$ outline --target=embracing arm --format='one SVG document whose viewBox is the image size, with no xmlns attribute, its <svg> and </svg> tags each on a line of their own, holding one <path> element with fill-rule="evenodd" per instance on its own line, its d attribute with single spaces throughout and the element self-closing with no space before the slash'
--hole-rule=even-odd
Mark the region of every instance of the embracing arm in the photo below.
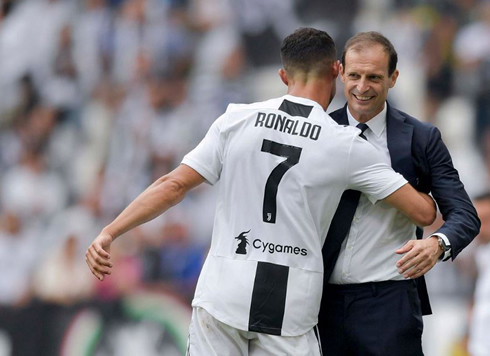
<svg viewBox="0 0 490 356">
<path fill-rule="evenodd" d="M 473 205 L 466 192 L 457 172 L 452 163 L 449 151 L 442 140 L 439 130 L 431 126 L 425 149 L 419 156 L 426 166 L 426 170 L 430 176 L 430 182 L 425 188 L 426 192 L 430 190 L 437 204 L 445 222 L 436 232 L 445 235 L 450 244 L 452 260 L 456 257 L 458 253 L 470 243 L 478 233 L 480 228 L 480 221 Z M 404 255 L 398 262 L 399 273 L 403 274 L 405 278 L 417 278 L 425 274 L 435 265 L 442 255 L 443 251 L 438 244 L 438 238 L 433 234 L 430 238 L 419 240 L 412 240 L 395 252 Z"/>
<path fill-rule="evenodd" d="M 436 208 L 435 203 L 431 197 L 424 193 L 417 192 L 410 184 L 406 184 L 384 199 L 384 201 L 402 212 L 415 224 L 419 226 L 429 226 L 435 221 L 436 215 Z"/>
<path fill-rule="evenodd" d="M 369 195 L 373 196 L 373 189 L 378 192 L 378 197 L 404 214 L 415 224 L 421 226 L 427 226 L 432 224 L 436 217 L 436 207 L 434 201 L 427 194 L 421 193 L 414 189 L 399 173 L 395 173 L 392 168 L 384 162 L 384 159 L 376 148 L 368 142 L 360 138 L 358 138 L 352 141 L 351 160 L 348 171 L 353 173 L 351 174 L 352 182 L 347 188 L 360 191 Z"/>
<path fill-rule="evenodd" d="M 155 218 L 173 206 L 182 201 L 188 191 L 193 188 L 202 183 L 205 179 L 193 169 L 185 165 L 181 165 L 168 174 L 160 178 L 151 185 L 132 202 L 126 208 L 116 219 L 102 230 L 89 247 L 86 253 L 86 260 L 89 267 L 92 272 L 99 280 L 103 280 L 105 274 L 110 274 L 110 270 L 112 266 L 110 259 L 110 245 L 116 238 L 135 227 L 140 225 Z"/>
<path fill-rule="evenodd" d="M 443 234 L 448 238 L 451 246 L 451 258 L 453 259 L 478 235 L 481 224 L 476 211 L 460 179 L 457 171 L 453 166 L 449 151 L 442 140 L 441 135 L 438 129 L 434 127 L 431 131 L 426 157 L 430 172 L 431 183 L 430 188 L 432 194 L 437 203 L 445 223 L 435 232 Z"/>
</svg>

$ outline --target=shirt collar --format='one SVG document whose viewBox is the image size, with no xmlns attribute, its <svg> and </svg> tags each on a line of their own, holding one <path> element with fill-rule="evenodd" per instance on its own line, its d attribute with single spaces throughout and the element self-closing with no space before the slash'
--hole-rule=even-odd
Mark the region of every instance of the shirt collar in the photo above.
<svg viewBox="0 0 490 356">
<path fill-rule="evenodd" d="M 384 109 L 378 114 L 367 122 L 366 123 L 373 133 L 378 137 L 380 137 L 386 127 L 387 105 L 387 103 L 385 103 Z M 347 113 L 348 117 L 349 125 L 356 126 L 359 122 L 354 118 L 350 112 L 349 108 L 347 106 Z"/>
<path fill-rule="evenodd" d="M 288 94 L 287 94 L 283 96 L 283 98 L 293 102 L 298 103 L 305 105 L 312 106 L 316 107 L 320 109 L 324 112 L 326 112 L 325 111 L 319 103 L 313 100 L 302 97 L 295 96 Z"/>
</svg>

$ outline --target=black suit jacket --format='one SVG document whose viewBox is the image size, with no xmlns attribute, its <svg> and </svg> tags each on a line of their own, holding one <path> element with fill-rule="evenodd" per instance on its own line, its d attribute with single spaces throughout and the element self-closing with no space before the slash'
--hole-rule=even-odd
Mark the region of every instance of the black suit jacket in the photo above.
<svg viewBox="0 0 490 356">
<path fill-rule="evenodd" d="M 431 124 L 421 122 L 405 113 L 394 108 L 387 104 L 387 143 L 393 169 L 404 176 L 407 181 L 416 189 L 425 193 L 431 193 L 435 200 L 445 222 L 437 231 L 446 235 L 450 241 L 453 259 L 470 243 L 479 232 L 480 222 L 476 211 L 467 194 L 456 170 L 453 166 L 449 152 L 443 141 L 439 130 Z M 423 315 L 431 314 L 431 310 L 424 277 L 416 279 L 422 306 Z M 330 116 L 339 124 L 348 125 L 347 104 L 344 107 L 331 113 Z M 422 238 L 423 229 L 417 228 L 417 239 Z M 325 270 L 326 279 L 327 281 L 333 270 Z"/>
</svg>

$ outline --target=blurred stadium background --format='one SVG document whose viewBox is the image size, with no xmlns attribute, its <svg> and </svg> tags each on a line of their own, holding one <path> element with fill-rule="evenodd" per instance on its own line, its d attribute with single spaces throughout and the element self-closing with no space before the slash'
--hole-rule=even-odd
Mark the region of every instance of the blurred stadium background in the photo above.
<svg viewBox="0 0 490 356">
<path fill-rule="evenodd" d="M 280 40 L 299 26 L 311 26 L 328 31 L 341 49 L 346 40 L 356 32 L 376 29 L 392 40 L 399 54 L 400 78 L 389 99 L 397 107 L 440 128 L 469 194 L 474 197 L 488 191 L 490 159 L 490 2 L 475 0 L 19 0 L 0 0 L 0 355 L 180 355 L 184 352 L 190 313 L 190 300 L 211 235 L 216 190 L 205 186 L 192 191 L 182 204 L 165 215 L 120 238 L 113 248 L 115 271 L 103 284 L 97 281 L 86 268 L 84 252 L 97 233 L 152 181 L 178 165 L 184 154 L 200 141 L 212 121 L 222 113 L 229 102 L 251 102 L 286 93 L 278 77 Z M 437 265 L 427 276 L 435 315 L 425 318 L 424 347 L 427 356 L 465 355 L 465 340 L 475 280 L 474 243 L 455 261 Z M 344 105 L 341 82 L 329 111 Z"/>
</svg>

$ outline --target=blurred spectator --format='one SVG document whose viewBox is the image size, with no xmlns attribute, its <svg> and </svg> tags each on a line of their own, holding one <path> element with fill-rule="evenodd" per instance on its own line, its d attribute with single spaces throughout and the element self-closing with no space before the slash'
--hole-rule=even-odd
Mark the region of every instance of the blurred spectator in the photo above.
<svg viewBox="0 0 490 356">
<path fill-rule="evenodd" d="M 16 124 L 20 124 L 19 121 L 23 120 L 28 113 L 36 106 L 39 104 L 39 94 L 34 85 L 32 77 L 29 73 L 18 80 L 18 89 L 19 91 L 17 101 L 12 107 L 1 113 L 0 121 L 0 125 L 5 128 Z"/>
<path fill-rule="evenodd" d="M 64 208 L 68 198 L 68 192 L 65 184 L 59 175 L 48 169 L 44 157 L 40 151 L 36 150 L 26 150 L 23 154 L 20 164 L 7 172 L 4 176 L 1 186 L 1 200 L 3 209 L 7 209 L 14 212 L 19 215 L 23 224 L 43 223 L 57 212 Z"/>
<path fill-rule="evenodd" d="M 332 0 L 327 2 L 320 0 L 301 0 L 296 2 L 297 13 L 302 23 L 307 23 L 313 27 L 323 29 L 329 33 L 335 41 L 337 48 L 343 48 L 347 40 L 355 34 L 354 30 L 352 27 L 354 21 L 361 8 L 361 0 Z"/>
<path fill-rule="evenodd" d="M 56 50 L 52 68 L 48 78 L 46 78 L 46 84 L 43 89 L 44 97 L 49 104 L 63 111 L 73 110 L 79 106 L 80 94 L 78 79 L 78 73 L 75 66 L 73 49 L 72 34 L 72 27 L 67 25 L 62 28 L 59 35 L 59 45 Z"/>
<path fill-rule="evenodd" d="M 483 140 L 487 141 L 490 124 L 490 16 L 490 2 L 486 1 L 482 1 L 476 8 L 477 21 L 468 24 L 460 29 L 455 40 L 455 50 L 459 65 L 459 69 L 462 73 L 459 82 L 465 92 L 476 99 L 476 123 L 475 131 L 481 147 L 485 146 Z"/>
<path fill-rule="evenodd" d="M 140 247 L 136 241 L 119 244 L 111 250 L 112 259 L 112 263 L 118 266 L 119 271 L 115 271 L 102 283 L 95 282 L 97 299 L 107 302 L 120 300 L 121 297 L 128 295 L 137 290 L 143 286 L 143 263 L 141 255 Z"/>
<path fill-rule="evenodd" d="M 119 109 L 116 113 L 108 141 L 109 145 L 107 159 L 105 163 L 105 171 L 101 203 L 103 212 L 108 216 L 114 216 L 121 211 L 125 204 L 139 194 L 149 181 L 150 148 L 149 141 L 151 122 L 154 118 L 149 100 L 148 91 L 150 80 L 151 61 L 143 52 L 138 55 L 138 60 L 133 69 L 131 76 L 134 78 L 132 84 L 128 89 Z"/>
<path fill-rule="evenodd" d="M 73 235 L 69 235 L 65 240 L 52 249 L 50 251 L 37 269 L 34 278 L 34 291 L 37 297 L 46 302 L 64 305 L 68 305 L 88 300 L 93 296 L 94 281 L 86 267 L 85 262 L 79 257 L 82 255 L 84 246 L 81 246 L 77 236 Z"/>
<path fill-rule="evenodd" d="M 97 187 L 106 163 L 108 155 L 110 136 L 114 121 L 120 106 L 123 95 L 121 88 L 113 84 L 108 78 L 104 77 L 100 81 L 96 86 L 91 97 L 81 109 L 80 116 L 80 129 L 79 134 L 81 143 L 76 155 L 71 157 L 71 169 L 69 176 L 70 186 L 74 193 L 78 197 L 84 195 L 84 192 L 91 191 Z"/>
<path fill-rule="evenodd" d="M 195 118 L 200 118 L 195 108 L 187 104 L 187 79 L 181 75 L 155 76 L 151 77 L 148 72 L 152 62 L 142 53 L 139 57 L 139 65 L 136 70 L 135 84 L 128 93 L 116 118 L 111 135 L 102 202 L 104 212 L 109 215 L 118 213 L 126 204 L 137 196 L 152 179 L 152 164 L 158 165 L 158 174 L 165 174 L 177 165 L 184 152 L 194 143 L 192 126 L 196 123 Z M 133 168 L 121 176 L 120 172 L 125 170 L 124 166 Z"/>
<path fill-rule="evenodd" d="M 164 2 L 156 0 L 126 0 L 122 5 L 115 20 L 113 38 L 112 73 L 117 83 L 127 84 L 133 79 L 131 76 L 137 60 L 140 53 L 144 52 L 150 57 L 155 67 L 167 69 L 169 65 L 176 63 L 185 58 L 190 48 L 183 23 L 178 12 L 170 6 L 172 2 Z"/>
<path fill-rule="evenodd" d="M 280 63 L 280 59 L 277 53 L 271 50 L 264 50 L 267 48 L 278 48 L 283 38 L 302 25 L 295 10 L 294 1 L 290 0 L 271 0 L 267 1 L 255 0 L 232 0 L 231 2 L 235 10 L 235 15 L 238 22 L 238 27 L 243 39 L 246 54 L 250 64 L 256 67 L 264 67 L 272 64 L 276 65 Z"/>
<path fill-rule="evenodd" d="M 1 275 L 0 282 L 0 306 L 22 306 L 27 304 L 32 298 L 31 279 L 32 272 L 36 267 L 38 260 L 38 243 L 33 229 L 23 222 L 16 213 L 12 211 L 5 210 L 0 217 L 0 271 Z"/>
<path fill-rule="evenodd" d="M 144 268 L 144 277 L 145 283 L 155 285 L 179 294 L 190 302 L 193 296 L 196 283 L 207 251 L 208 243 L 201 243 L 191 238 L 188 219 L 182 216 L 183 210 L 179 212 L 174 212 L 170 217 L 162 218 L 152 224 L 153 229 L 145 228 L 139 229 L 142 238 L 146 240 L 143 250 L 142 256 L 142 260 Z"/>
<path fill-rule="evenodd" d="M 39 354 L 44 334 L 41 328 L 39 330 L 40 315 L 31 307 L 33 298 L 32 281 L 32 275 L 38 265 L 40 254 L 39 230 L 43 226 L 24 223 L 15 212 L 4 209 L 0 215 L 0 332 L 11 353 L 0 347 L 0 353 L 7 355 L 35 356 Z"/>
<path fill-rule="evenodd" d="M 79 77 L 80 88 L 83 94 L 84 99 L 89 98 L 100 79 L 108 72 L 109 68 L 111 41 L 111 30 L 112 22 L 110 10 L 106 7 L 107 0 L 83 0 L 84 9 L 75 20 L 73 26 L 73 55 Z"/>
<path fill-rule="evenodd" d="M 281 40 L 296 29 L 304 25 L 296 13 L 295 0 L 273 0 L 269 1 L 253 0 L 230 0 L 234 13 L 234 25 L 239 34 L 247 64 L 246 76 L 247 80 L 246 86 L 249 91 L 247 101 L 260 101 L 272 96 L 278 96 L 284 93 L 283 83 L 277 80 L 277 71 L 280 65 L 279 48 Z"/>
<path fill-rule="evenodd" d="M 188 82 L 186 77 L 178 76 L 168 76 L 170 77 L 154 78 L 149 84 L 148 93 L 150 104 L 155 116 L 151 124 L 150 134 L 149 138 L 151 147 L 151 153 L 154 172 L 152 178 L 155 179 L 169 172 L 180 163 L 181 157 L 196 143 L 202 139 L 201 132 L 197 131 L 201 120 L 205 120 L 187 100 Z"/>
<path fill-rule="evenodd" d="M 29 28 L 20 40 L 25 42 L 27 47 L 29 62 L 29 68 L 32 69 L 37 87 L 42 89 L 46 82 L 51 77 L 60 46 L 60 37 L 63 29 L 70 25 L 75 15 L 75 8 L 71 2 L 63 0 L 33 0 L 27 1 L 23 0 L 21 5 L 22 9 L 18 7 L 19 16 L 17 20 L 19 24 L 29 24 Z"/>
<path fill-rule="evenodd" d="M 490 341 L 489 337 L 490 331 L 490 194 L 487 193 L 475 199 L 475 205 L 482 223 L 480 234 L 477 241 L 480 245 L 476 251 L 476 261 L 478 269 L 478 274 L 474 298 L 474 304 L 472 310 L 470 322 L 468 350 L 472 356 L 486 356 L 490 354 Z"/>
<path fill-rule="evenodd" d="M 457 169 L 461 179 L 470 197 L 474 197 L 482 194 L 490 189 L 490 180 L 488 172 L 481 168 L 485 166 L 484 158 L 475 141 L 475 109 L 470 100 L 463 96 L 454 96 L 446 98 L 441 104 L 438 110 L 432 121 L 437 127 L 444 128 L 443 133 L 443 137 L 451 154 L 454 165 Z"/>
<path fill-rule="evenodd" d="M 215 118 L 223 112 L 229 103 L 239 101 L 248 94 L 244 82 L 247 60 L 239 31 L 236 26 L 231 0 L 193 0 L 190 5 L 189 16 L 189 21 L 197 32 L 195 53 L 190 73 L 189 96 L 187 105 L 195 107 L 199 115 L 193 125 L 196 138 L 200 140 L 204 135 Z"/>
<path fill-rule="evenodd" d="M 202 245 L 192 241 L 189 237 L 188 224 L 177 223 L 166 224 L 164 234 L 165 242 L 160 251 L 160 273 L 159 280 L 166 282 L 172 285 L 173 289 L 190 301 L 194 294 L 195 285 L 199 276 L 200 271 L 205 258 L 205 253 L 208 249 Z"/>
<path fill-rule="evenodd" d="M 425 107 L 427 119 L 432 121 L 443 100 L 453 94 L 453 75 L 454 71 L 452 46 L 457 29 L 457 23 L 455 18 L 449 13 L 442 12 L 437 18 L 430 32 L 424 48 L 426 70 L 427 76 L 427 87 Z"/>
</svg>

